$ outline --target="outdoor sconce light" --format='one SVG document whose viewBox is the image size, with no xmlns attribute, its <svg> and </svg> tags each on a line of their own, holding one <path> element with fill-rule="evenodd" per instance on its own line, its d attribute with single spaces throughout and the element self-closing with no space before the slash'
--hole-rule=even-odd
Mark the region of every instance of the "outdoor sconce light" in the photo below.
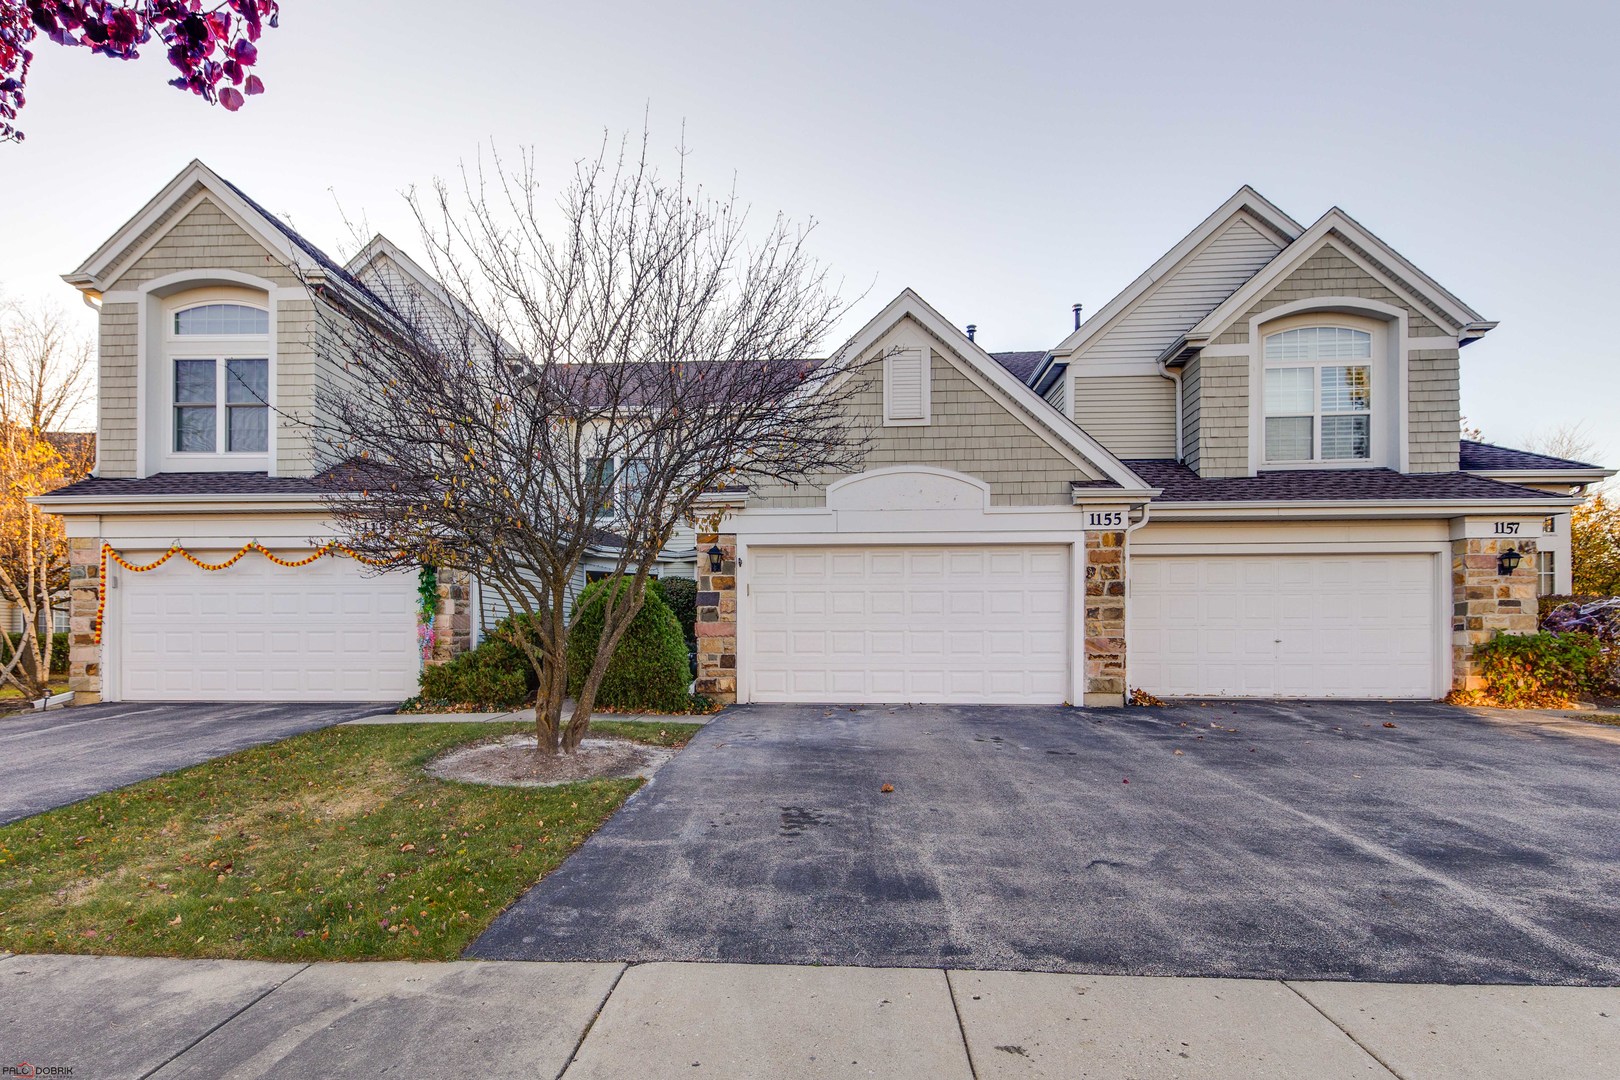
<svg viewBox="0 0 1620 1080">
<path fill-rule="evenodd" d="M 718 573 L 721 571 L 724 554 L 723 550 L 717 545 L 710 547 L 707 552 L 711 573 Z"/>
<path fill-rule="evenodd" d="M 1509 548 L 1498 555 L 1498 575 L 1510 575 L 1520 566 L 1523 556 L 1517 549 Z"/>
</svg>

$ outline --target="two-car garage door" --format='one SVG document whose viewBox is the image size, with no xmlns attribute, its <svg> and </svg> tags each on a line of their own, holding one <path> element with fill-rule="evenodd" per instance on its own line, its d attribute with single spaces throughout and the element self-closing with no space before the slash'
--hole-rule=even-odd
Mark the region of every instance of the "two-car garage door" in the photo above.
<svg viewBox="0 0 1620 1080">
<path fill-rule="evenodd" d="M 754 702 L 855 702 L 1062 703 L 1070 696 L 1070 548 L 1062 545 L 996 546 L 752 548 L 749 553 L 744 669 Z"/>
<path fill-rule="evenodd" d="M 415 623 L 415 579 L 413 575 L 367 573 L 349 559 L 329 557 L 296 569 L 281 568 L 252 553 L 225 571 L 206 572 L 177 557 L 155 570 L 141 573 L 113 570 L 115 586 L 109 596 L 108 630 L 116 639 L 115 671 L 119 694 L 125 700 L 398 701 L 416 693 L 418 666 Z"/>
<path fill-rule="evenodd" d="M 1129 661 L 1132 684 L 1163 696 L 1205 696 L 1339 698 L 1432 698 L 1438 693 L 1437 558 L 1430 553 L 1324 555 L 1138 555 L 1131 558 Z"/>
</svg>

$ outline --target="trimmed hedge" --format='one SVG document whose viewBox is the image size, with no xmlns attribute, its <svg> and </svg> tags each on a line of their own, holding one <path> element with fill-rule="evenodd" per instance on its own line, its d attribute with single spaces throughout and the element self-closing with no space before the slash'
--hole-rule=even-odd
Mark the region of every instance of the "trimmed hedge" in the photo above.
<svg viewBox="0 0 1620 1080">
<path fill-rule="evenodd" d="M 69 672 L 69 633 L 53 633 L 52 638 L 52 651 L 50 676 L 67 676 Z M 22 638 L 21 632 L 7 632 L 0 640 L 0 663 L 9 663 L 16 650 L 20 645 Z M 42 636 L 40 642 L 40 652 L 43 653 L 45 644 Z"/>
<path fill-rule="evenodd" d="M 689 648 L 695 648 L 695 637 L 697 584 L 694 579 L 681 577 L 658 578 L 651 582 L 677 619 Z"/>
<path fill-rule="evenodd" d="M 694 704 L 688 690 L 689 680 L 688 652 L 680 623 L 657 589 L 648 589 L 642 606 L 631 621 L 607 667 L 595 701 L 598 707 L 669 712 L 689 712 Z M 568 693 L 576 698 L 595 658 L 603 629 L 608 580 L 589 584 L 577 599 L 579 619 L 568 641 Z M 619 588 L 628 588 L 628 582 L 619 582 Z"/>
<path fill-rule="evenodd" d="M 497 710 L 523 706 L 533 699 L 538 689 L 538 678 L 524 653 L 507 640 L 505 634 L 511 621 L 510 617 L 496 626 L 492 634 L 476 648 L 460 654 L 444 664 L 425 667 L 420 674 L 421 699 L 425 702 L 441 702 Z"/>
<path fill-rule="evenodd" d="M 1498 634 L 1475 648 L 1475 655 L 1486 683 L 1486 692 L 1495 702 L 1510 708 L 1555 707 L 1591 691 L 1603 682 L 1603 645 L 1596 637 L 1583 633 L 1555 633 L 1544 631 L 1531 635 Z"/>
</svg>

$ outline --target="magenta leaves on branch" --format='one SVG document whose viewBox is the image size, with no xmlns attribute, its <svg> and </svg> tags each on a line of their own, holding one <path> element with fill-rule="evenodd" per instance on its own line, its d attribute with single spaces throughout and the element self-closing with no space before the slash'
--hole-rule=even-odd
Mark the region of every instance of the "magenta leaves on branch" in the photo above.
<svg viewBox="0 0 1620 1080">
<path fill-rule="evenodd" d="M 256 43 L 265 28 L 279 25 L 279 6 L 276 0 L 79 0 L 0 0 L 0 142 L 24 139 L 14 122 L 25 103 L 27 77 L 34 55 L 29 46 L 40 35 L 62 46 L 89 48 L 93 53 L 123 60 L 138 59 L 141 48 L 156 40 L 164 47 L 167 61 L 179 73 L 169 84 L 236 112 L 248 97 L 264 92 L 263 81 L 249 70 L 259 60 Z"/>
</svg>

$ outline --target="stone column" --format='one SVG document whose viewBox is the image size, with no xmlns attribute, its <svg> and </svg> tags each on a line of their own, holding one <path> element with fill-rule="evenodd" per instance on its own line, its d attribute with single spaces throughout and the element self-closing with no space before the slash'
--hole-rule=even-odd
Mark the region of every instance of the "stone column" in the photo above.
<svg viewBox="0 0 1620 1080">
<path fill-rule="evenodd" d="M 1484 686 L 1473 656 L 1475 647 L 1502 632 L 1513 634 L 1534 634 L 1539 627 L 1536 581 L 1536 540 L 1522 536 L 1504 536 L 1500 538 L 1460 538 L 1452 540 L 1453 646 L 1453 690 L 1477 690 Z M 1498 556 L 1510 547 L 1522 555 L 1520 567 L 1509 576 L 1498 573 Z"/>
<path fill-rule="evenodd" d="M 698 672 L 695 689 L 697 694 L 719 704 L 735 703 L 737 688 L 737 639 L 736 534 L 699 532 L 696 539 L 698 578 L 696 633 Z M 717 545 L 724 554 L 719 572 L 711 571 L 707 550 Z"/>
<path fill-rule="evenodd" d="M 94 704 L 101 700 L 101 650 L 97 642 L 100 593 L 100 538 L 75 537 L 69 540 L 70 583 L 69 688 L 74 695 L 74 705 Z"/>
<path fill-rule="evenodd" d="M 472 621 L 470 576 L 466 571 L 440 571 L 437 584 L 438 604 L 434 619 L 435 643 L 427 663 L 435 665 L 447 662 L 471 647 Z"/>
<path fill-rule="evenodd" d="M 1126 589 L 1123 570 L 1124 532 L 1119 530 L 1085 532 L 1085 590 L 1083 620 L 1085 677 L 1084 706 L 1123 706 L 1127 694 L 1125 662 L 1126 658 L 1125 622 Z"/>
</svg>

